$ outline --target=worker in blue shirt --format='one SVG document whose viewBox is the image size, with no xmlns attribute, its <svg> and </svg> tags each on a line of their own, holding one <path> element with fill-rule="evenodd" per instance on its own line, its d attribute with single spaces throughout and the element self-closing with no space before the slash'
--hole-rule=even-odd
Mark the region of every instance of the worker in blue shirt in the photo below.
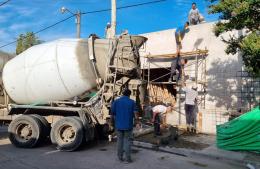
<svg viewBox="0 0 260 169">
<path fill-rule="evenodd" d="M 126 159 L 125 159 L 128 163 L 132 162 L 131 155 L 131 141 L 133 126 L 135 116 L 138 122 L 138 114 L 136 104 L 134 100 L 130 99 L 131 92 L 128 88 L 123 91 L 123 96 L 122 96 L 114 101 L 111 108 L 112 114 L 115 122 L 115 126 L 117 130 L 117 154 L 120 161 L 124 161 L 123 154 L 125 152 Z"/>
<path fill-rule="evenodd" d="M 177 50 L 177 54 L 179 54 L 181 49 L 182 49 L 182 43 L 181 43 L 185 35 L 185 32 L 186 34 L 189 30 L 189 22 L 186 22 L 184 26 L 178 27 L 177 28 L 175 32 L 176 46 Z"/>
</svg>

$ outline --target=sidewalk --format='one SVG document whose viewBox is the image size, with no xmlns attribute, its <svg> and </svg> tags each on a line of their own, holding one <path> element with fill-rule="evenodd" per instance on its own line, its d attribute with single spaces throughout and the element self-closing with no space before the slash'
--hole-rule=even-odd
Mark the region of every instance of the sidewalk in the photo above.
<svg viewBox="0 0 260 169">
<path fill-rule="evenodd" d="M 164 152 L 178 155 L 188 157 L 194 158 L 201 157 L 215 160 L 224 161 L 228 163 L 233 164 L 244 166 L 246 167 L 247 163 L 252 165 L 256 168 L 254 169 L 260 169 L 260 154 L 257 154 L 249 152 L 228 151 L 220 149 L 216 147 L 214 139 L 209 139 L 205 137 L 199 137 L 195 136 L 197 137 L 186 138 L 183 140 L 188 139 L 192 140 L 195 143 L 208 143 L 208 147 L 201 149 L 195 149 L 183 147 L 165 146 L 159 146 L 139 141 L 134 141 L 134 146 L 149 149 L 155 149 L 155 150 Z"/>
</svg>

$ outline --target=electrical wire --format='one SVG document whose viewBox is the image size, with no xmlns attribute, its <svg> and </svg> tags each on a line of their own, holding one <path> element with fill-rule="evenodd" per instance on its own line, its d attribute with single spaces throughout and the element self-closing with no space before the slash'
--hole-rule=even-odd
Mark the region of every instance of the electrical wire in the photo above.
<svg viewBox="0 0 260 169">
<path fill-rule="evenodd" d="M 35 35 L 46 30 L 51 28 L 61 23 L 66 21 L 71 18 L 75 16 L 76 15 L 71 15 L 71 16 L 57 22 L 49 26 L 39 30 L 32 34 L 34 34 Z M 13 41 L 4 45 L 0 46 L 0 48 L 2 48 L 8 46 L 17 42 L 19 40 L 14 40 L 16 41 Z"/>
<path fill-rule="evenodd" d="M 166 0 L 154 0 L 156 1 L 147 2 L 131 5 L 124 6 L 120 7 L 117 7 L 118 10 L 128 8 L 140 6 L 151 4 L 157 3 L 165 1 L 168 1 Z M 51 25 L 39 30 L 32 34 L 34 34 L 35 35 L 46 30 L 51 28 L 59 24 L 68 20 L 76 15 L 75 13 L 74 15 L 72 15 Z M 96 10 L 94 11 L 84 12 L 80 13 L 83 15 L 87 14 L 98 13 L 102 12 L 111 11 L 111 8 L 107 8 L 109 9 Z M 17 42 L 19 40 L 15 40 L 15 41 L 10 42 L 4 45 L 0 46 L 0 49 L 13 44 Z M 9 1 L 11 0 L 8 0 L 4 2 L 4 4 L 8 2 Z"/>
<path fill-rule="evenodd" d="M 129 5 L 115 8 L 118 10 L 128 8 L 140 6 L 151 4 L 157 3 L 165 1 L 168 1 L 166 0 L 157 0 L 153 1 L 147 2 L 135 4 L 133 5 Z M 95 10 L 97 11 L 83 12 L 81 14 L 85 15 L 83 14 L 97 13 L 102 12 L 111 11 L 111 8 L 107 8 L 109 9 Z"/>
<path fill-rule="evenodd" d="M 0 4 L 0 7 L 4 5 L 10 1 L 12 0 L 8 0 L 3 2 Z"/>
</svg>

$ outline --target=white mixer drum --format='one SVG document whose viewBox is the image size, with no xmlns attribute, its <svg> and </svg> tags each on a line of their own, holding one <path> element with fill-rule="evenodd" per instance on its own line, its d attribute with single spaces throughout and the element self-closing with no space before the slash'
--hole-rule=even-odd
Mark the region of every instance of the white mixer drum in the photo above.
<svg viewBox="0 0 260 169">
<path fill-rule="evenodd" d="M 68 99 L 81 94 L 88 90 L 92 89 L 96 86 L 94 70 L 88 55 L 88 47 L 87 40 L 77 39 L 61 39 L 55 41 L 34 46 L 28 49 L 8 62 L 4 67 L 3 74 L 3 83 L 8 94 L 17 104 L 43 104 L 51 101 Z"/>
</svg>

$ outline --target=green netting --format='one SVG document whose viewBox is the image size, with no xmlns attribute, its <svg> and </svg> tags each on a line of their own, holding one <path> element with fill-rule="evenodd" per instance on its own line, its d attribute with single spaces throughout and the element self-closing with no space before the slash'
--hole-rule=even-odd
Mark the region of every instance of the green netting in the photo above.
<svg viewBox="0 0 260 169">
<path fill-rule="evenodd" d="M 236 150 L 251 151 L 255 151 L 260 153 L 260 111 L 259 106 L 257 107 L 251 111 L 244 114 L 239 117 L 232 120 L 226 123 L 221 125 L 217 125 L 217 146 L 220 148 L 227 150 Z"/>
</svg>

